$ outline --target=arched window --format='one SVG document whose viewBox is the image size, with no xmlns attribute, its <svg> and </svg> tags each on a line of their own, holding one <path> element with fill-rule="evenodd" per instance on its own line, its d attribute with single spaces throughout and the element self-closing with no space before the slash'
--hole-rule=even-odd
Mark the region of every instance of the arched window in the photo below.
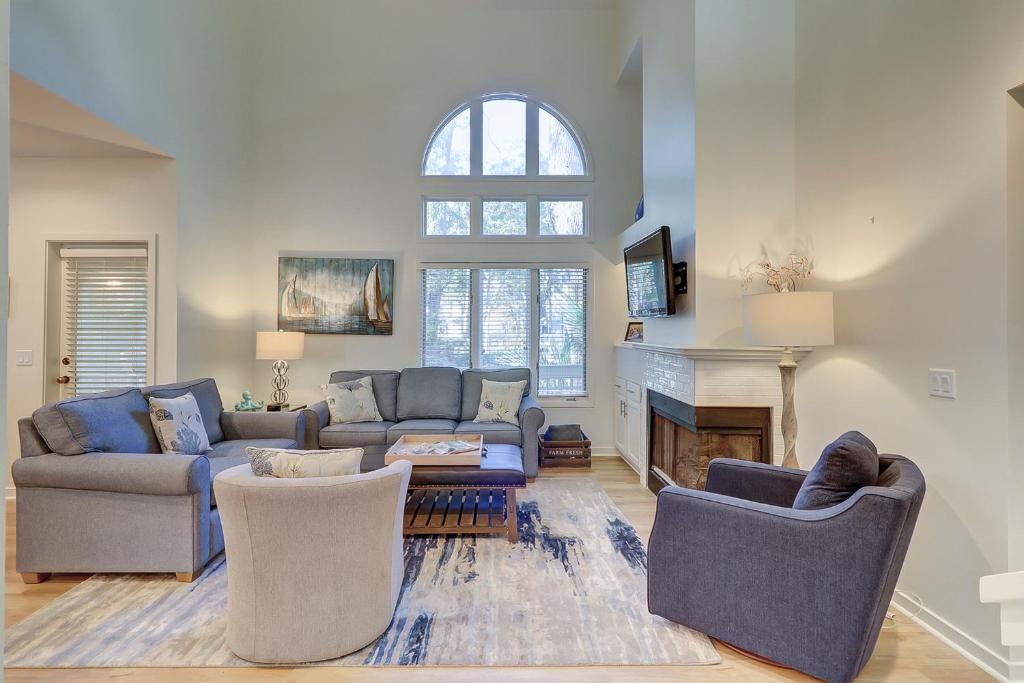
<svg viewBox="0 0 1024 683">
<path fill-rule="evenodd" d="M 438 124 L 424 151 L 421 172 L 430 183 L 423 197 L 422 233 L 425 238 L 473 238 L 521 240 L 579 239 L 589 236 L 590 210 L 591 164 L 581 138 L 565 118 L 552 107 L 522 94 L 490 94 L 457 107 Z"/>
</svg>

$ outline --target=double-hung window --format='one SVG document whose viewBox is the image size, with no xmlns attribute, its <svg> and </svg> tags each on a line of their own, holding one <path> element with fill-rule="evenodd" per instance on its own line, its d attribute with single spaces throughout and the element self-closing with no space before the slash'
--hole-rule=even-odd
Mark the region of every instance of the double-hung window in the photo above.
<svg viewBox="0 0 1024 683">
<path fill-rule="evenodd" d="M 425 264 L 421 271 L 421 362 L 423 366 L 443 366 L 491 368 L 527 367 L 532 369 L 536 384 L 535 395 L 552 403 L 562 400 L 570 403 L 589 395 L 587 356 L 589 308 L 589 269 L 586 265 L 472 264 Z"/>
</svg>

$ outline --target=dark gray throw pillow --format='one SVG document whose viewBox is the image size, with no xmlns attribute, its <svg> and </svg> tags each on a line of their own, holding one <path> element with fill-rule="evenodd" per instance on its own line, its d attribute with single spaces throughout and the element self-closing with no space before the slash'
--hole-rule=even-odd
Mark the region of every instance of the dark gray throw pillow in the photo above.
<svg viewBox="0 0 1024 683">
<path fill-rule="evenodd" d="M 793 505 L 793 509 L 810 510 L 828 508 L 843 502 L 862 487 L 876 485 L 879 473 L 879 461 L 876 446 L 858 430 L 845 433 L 825 447 L 816 464 L 808 474 L 798 492 Z"/>
</svg>

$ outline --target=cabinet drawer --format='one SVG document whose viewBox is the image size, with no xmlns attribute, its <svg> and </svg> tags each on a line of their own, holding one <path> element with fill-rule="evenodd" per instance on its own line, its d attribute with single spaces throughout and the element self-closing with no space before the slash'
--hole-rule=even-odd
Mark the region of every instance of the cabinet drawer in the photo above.
<svg viewBox="0 0 1024 683">
<path fill-rule="evenodd" d="M 620 377 L 614 377 L 614 386 L 616 394 L 625 394 L 626 387 L 627 381 Z"/>
<path fill-rule="evenodd" d="M 639 403 L 642 397 L 642 388 L 640 384 L 627 380 L 625 390 L 626 396 L 632 401 Z"/>
</svg>

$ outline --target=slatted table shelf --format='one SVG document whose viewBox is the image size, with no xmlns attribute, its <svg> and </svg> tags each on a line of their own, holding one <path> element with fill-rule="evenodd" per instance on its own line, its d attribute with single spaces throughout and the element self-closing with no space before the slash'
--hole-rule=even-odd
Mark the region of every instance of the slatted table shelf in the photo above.
<svg viewBox="0 0 1024 683">
<path fill-rule="evenodd" d="M 404 532 L 408 535 L 453 534 L 488 534 L 507 533 L 509 541 L 513 543 L 518 542 L 518 526 L 515 488 L 466 488 L 416 487 L 410 486 L 406 501 L 404 519 Z"/>
</svg>

